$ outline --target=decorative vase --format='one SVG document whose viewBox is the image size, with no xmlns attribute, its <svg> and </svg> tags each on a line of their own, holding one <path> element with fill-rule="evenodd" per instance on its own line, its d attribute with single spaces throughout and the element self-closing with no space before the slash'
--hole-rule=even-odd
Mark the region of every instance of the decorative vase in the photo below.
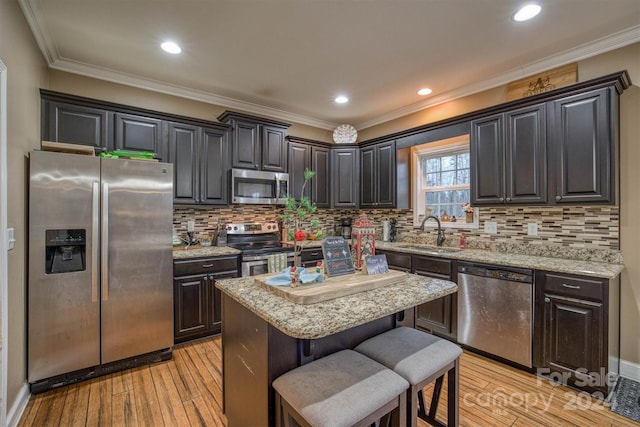
<svg viewBox="0 0 640 427">
<path fill-rule="evenodd" d="M 468 223 L 473 223 L 474 219 L 473 218 L 473 212 L 466 212 L 465 215 L 465 221 Z"/>
</svg>

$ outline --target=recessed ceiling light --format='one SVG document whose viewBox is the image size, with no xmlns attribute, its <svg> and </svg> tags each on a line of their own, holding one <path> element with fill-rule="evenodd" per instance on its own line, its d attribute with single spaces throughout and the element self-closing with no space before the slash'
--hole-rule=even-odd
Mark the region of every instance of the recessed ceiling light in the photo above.
<svg viewBox="0 0 640 427">
<path fill-rule="evenodd" d="M 337 103 L 342 104 L 346 103 L 349 101 L 348 97 L 342 95 L 337 97 L 336 97 L 334 101 Z"/>
<path fill-rule="evenodd" d="M 519 22 L 528 20 L 538 15 L 541 10 L 541 6 L 537 4 L 528 4 L 519 9 L 514 15 L 513 18 L 514 20 Z"/>
<path fill-rule="evenodd" d="M 177 54 L 181 53 L 181 48 L 175 43 L 170 41 L 166 41 L 161 44 L 161 48 L 166 52 L 172 54 Z"/>
<path fill-rule="evenodd" d="M 432 90 L 428 88 L 421 88 L 417 93 L 422 96 L 424 96 L 428 95 L 432 93 Z"/>
</svg>

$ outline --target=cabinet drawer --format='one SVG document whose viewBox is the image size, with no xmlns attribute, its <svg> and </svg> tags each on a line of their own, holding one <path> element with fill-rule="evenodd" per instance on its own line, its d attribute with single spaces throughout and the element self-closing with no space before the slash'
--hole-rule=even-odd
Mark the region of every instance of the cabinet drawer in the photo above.
<svg viewBox="0 0 640 427">
<path fill-rule="evenodd" d="M 376 251 L 376 254 L 382 254 L 386 255 L 388 267 L 392 268 L 409 271 L 411 270 L 411 255 L 393 252 L 380 251 Z"/>
<path fill-rule="evenodd" d="M 232 257 L 199 259 L 193 260 L 174 260 L 174 277 L 189 275 L 223 271 L 238 271 L 238 259 L 237 255 Z"/>
<path fill-rule="evenodd" d="M 554 293 L 574 297 L 591 299 L 599 301 L 603 301 L 604 281 L 597 279 L 591 279 L 572 276 L 567 276 L 548 273 L 545 273 L 545 292 Z"/>
<path fill-rule="evenodd" d="M 303 250 L 301 253 L 301 259 L 303 262 L 310 261 L 318 261 L 323 259 L 323 254 L 322 249 L 323 248 L 319 247 L 318 248 L 308 249 Z"/>
<path fill-rule="evenodd" d="M 424 272 L 435 273 L 443 275 L 450 276 L 452 269 L 452 261 L 450 260 L 443 259 L 431 257 L 417 256 L 413 256 L 414 271 L 417 273 Z"/>
</svg>

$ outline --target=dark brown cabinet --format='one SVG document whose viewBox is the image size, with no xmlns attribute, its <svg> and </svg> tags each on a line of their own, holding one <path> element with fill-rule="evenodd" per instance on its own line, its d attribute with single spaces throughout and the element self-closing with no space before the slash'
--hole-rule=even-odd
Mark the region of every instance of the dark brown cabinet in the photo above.
<svg viewBox="0 0 640 427">
<path fill-rule="evenodd" d="M 396 158 L 395 141 L 391 141 L 360 149 L 360 165 L 361 169 L 360 180 L 360 207 L 390 208 L 395 207 L 396 171 Z"/>
<path fill-rule="evenodd" d="M 418 306 L 416 313 L 416 327 L 420 328 L 440 336 L 450 338 L 455 340 L 457 336 L 457 294 L 451 294 Z M 413 273 L 424 276 L 457 282 L 457 277 L 453 260 L 433 257 L 414 255 L 412 260 L 413 264 Z"/>
<path fill-rule="evenodd" d="M 591 393 L 599 392 L 606 396 L 612 384 L 607 384 L 607 374 L 612 369 L 617 372 L 617 366 L 613 367 L 608 365 L 619 356 L 617 344 L 619 329 L 618 309 L 619 297 L 617 286 L 601 279 L 539 271 L 536 275 L 536 317 L 534 339 L 534 363 L 541 373 L 555 379 L 563 379 L 568 384 Z"/>
<path fill-rule="evenodd" d="M 332 197 L 331 206 L 335 208 L 357 208 L 359 204 L 359 178 L 360 174 L 359 159 L 359 150 L 356 146 L 355 148 L 335 148 L 331 150 L 331 176 L 333 181 L 332 186 Z"/>
<path fill-rule="evenodd" d="M 551 103 L 550 121 L 552 125 L 551 130 L 551 144 L 555 169 L 555 203 L 585 203 L 614 202 L 615 168 L 615 145 L 616 111 L 614 88 L 604 88 L 560 99 Z"/>
<path fill-rule="evenodd" d="M 472 121 L 470 146 L 472 183 L 471 188 L 471 204 L 476 205 L 511 203 L 530 204 L 546 203 L 547 199 L 546 117 L 544 104 L 538 104 Z"/>
<path fill-rule="evenodd" d="M 312 144 L 304 141 L 312 141 L 301 138 L 289 137 L 288 152 L 288 167 L 290 194 L 299 199 L 304 181 L 304 170 L 308 168 L 316 173 L 314 177 L 305 188 L 305 196 L 310 198 L 317 207 L 326 208 L 330 207 L 330 152 L 329 148 Z"/>
<path fill-rule="evenodd" d="M 228 204 L 227 189 L 227 141 L 225 132 L 221 130 L 204 128 L 184 123 L 169 123 L 169 160 L 174 166 L 174 203 L 182 204 L 224 205 Z"/>
<path fill-rule="evenodd" d="M 154 153 L 160 161 L 167 161 L 167 153 L 166 138 L 163 132 L 163 120 L 130 114 L 122 113 L 114 113 L 115 129 L 115 134 L 114 139 L 115 145 L 115 149 L 119 149 L 131 151 L 144 151 Z"/>
<path fill-rule="evenodd" d="M 218 333 L 221 331 L 221 293 L 215 286 L 216 281 L 225 278 L 239 277 L 239 262 L 237 256 L 179 260 L 174 260 L 174 341 L 177 343 Z"/>
<path fill-rule="evenodd" d="M 277 172 L 287 172 L 287 147 L 285 139 L 289 124 L 228 111 L 219 116 L 218 120 L 231 126 L 231 163 L 233 168 L 261 170 Z"/>
<path fill-rule="evenodd" d="M 42 98 L 42 114 L 41 127 L 43 140 L 84 145 L 93 147 L 98 152 L 104 152 L 113 150 L 113 142 L 109 130 L 112 125 L 113 113 L 100 108 L 55 101 Z"/>
</svg>

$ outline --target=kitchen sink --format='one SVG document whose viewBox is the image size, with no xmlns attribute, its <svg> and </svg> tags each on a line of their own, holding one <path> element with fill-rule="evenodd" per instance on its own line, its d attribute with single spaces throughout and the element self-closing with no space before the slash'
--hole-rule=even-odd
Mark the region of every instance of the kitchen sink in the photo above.
<svg viewBox="0 0 640 427">
<path fill-rule="evenodd" d="M 443 254 L 459 252 L 461 249 L 446 247 L 448 248 L 428 246 L 416 244 L 402 244 L 397 246 L 400 248 L 416 250 L 421 252 L 433 254 Z"/>
</svg>

